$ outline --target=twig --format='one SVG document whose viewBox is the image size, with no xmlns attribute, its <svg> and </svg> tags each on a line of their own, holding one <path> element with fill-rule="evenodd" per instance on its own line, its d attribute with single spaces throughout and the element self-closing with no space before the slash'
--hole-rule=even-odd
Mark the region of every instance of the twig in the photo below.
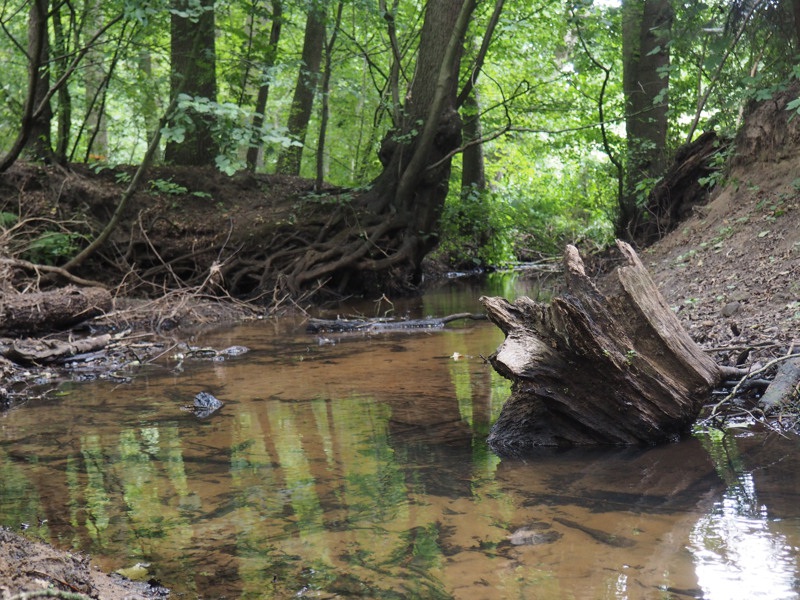
<svg viewBox="0 0 800 600">
<path fill-rule="evenodd" d="M 771 360 L 758 369 L 751 371 L 736 384 L 729 394 L 716 404 L 713 407 L 709 418 L 714 418 L 719 408 L 726 403 L 733 399 L 747 379 L 766 371 L 775 365 L 787 360 L 796 358 L 800 358 L 800 354 L 796 353 L 794 354 L 790 354 Z"/>
<path fill-rule="evenodd" d="M 54 273 L 76 284 L 88 287 L 99 287 L 106 288 L 103 284 L 95 281 L 84 279 L 70 273 L 64 269 L 56 266 L 44 265 L 34 263 L 23 259 L 7 258 L 0 258 L 0 264 L 35 271 L 37 274 L 41 271 L 48 273 Z"/>
<path fill-rule="evenodd" d="M 44 597 L 59 598 L 65 600 L 92 600 L 89 596 L 76 592 L 70 592 L 53 589 L 44 589 L 30 592 L 24 592 L 11 597 L 7 600 L 31 600 L 37 598 L 46 598 Z"/>
</svg>

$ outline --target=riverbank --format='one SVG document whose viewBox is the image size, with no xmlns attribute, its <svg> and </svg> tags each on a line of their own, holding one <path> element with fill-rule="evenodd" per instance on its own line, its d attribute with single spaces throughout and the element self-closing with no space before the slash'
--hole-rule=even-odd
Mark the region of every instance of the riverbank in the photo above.
<svg viewBox="0 0 800 600">
<path fill-rule="evenodd" d="M 86 555 L 58 550 L 49 545 L 31 540 L 4 528 L 0 528 L 0 599 L 7 600 L 24 598 L 29 599 L 41 597 L 58 597 L 79 600 L 86 598 L 101 600 L 144 600 L 169 597 L 169 592 L 155 581 L 145 582 L 135 582 L 116 574 L 106 574 L 94 567 Z"/>
</svg>

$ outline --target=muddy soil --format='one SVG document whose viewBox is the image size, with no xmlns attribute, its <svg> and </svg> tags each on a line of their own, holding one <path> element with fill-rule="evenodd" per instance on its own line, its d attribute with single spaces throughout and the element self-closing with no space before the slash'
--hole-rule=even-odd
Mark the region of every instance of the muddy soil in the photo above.
<svg viewBox="0 0 800 600">
<path fill-rule="evenodd" d="M 140 600 L 168 597 L 169 592 L 156 582 L 134 582 L 115 574 L 106 574 L 92 566 L 87 556 L 57 550 L 47 545 L 27 539 L 6 529 L 0 528 L 0 599 L 7 600 L 27 593 L 27 598 L 46 597 L 57 597 L 57 592 L 63 592 L 63 598 L 92 598 L 106 600 Z M 36 592 L 43 592 L 40 597 Z"/>
</svg>

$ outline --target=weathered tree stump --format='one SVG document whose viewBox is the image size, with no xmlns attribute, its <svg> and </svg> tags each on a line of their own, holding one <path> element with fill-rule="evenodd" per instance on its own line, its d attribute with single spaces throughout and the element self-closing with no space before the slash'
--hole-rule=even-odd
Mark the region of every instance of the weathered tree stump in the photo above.
<svg viewBox="0 0 800 600">
<path fill-rule="evenodd" d="M 481 298 L 490 318 L 507 336 L 490 360 L 495 369 L 513 382 L 512 392 L 489 436 L 489 444 L 500 454 L 516 454 L 534 446 L 611 445 L 653 444 L 672 440 L 689 430 L 711 390 L 720 378 L 719 368 L 688 336 L 658 290 L 634 250 L 625 242 L 616 242 L 626 261 L 609 279 L 609 289 L 604 296 L 587 276 L 576 247 L 568 246 L 564 255 L 566 291 L 547 306 L 524 297 L 511 303 L 502 298 Z"/>
</svg>

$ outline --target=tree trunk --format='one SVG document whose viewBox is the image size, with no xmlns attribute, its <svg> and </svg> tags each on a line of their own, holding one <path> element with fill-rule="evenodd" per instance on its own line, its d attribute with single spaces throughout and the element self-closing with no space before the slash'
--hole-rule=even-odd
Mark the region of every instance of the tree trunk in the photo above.
<svg viewBox="0 0 800 600">
<path fill-rule="evenodd" d="M 340 0 L 337 6 L 333 29 L 330 40 L 326 40 L 324 50 L 324 70 L 320 89 L 322 100 L 322 104 L 320 112 L 320 125 L 316 155 L 316 168 L 315 191 L 321 191 L 324 183 L 324 178 L 326 173 L 325 146 L 329 116 L 329 99 L 333 52 L 341 23 L 344 2 Z"/>
<path fill-rule="evenodd" d="M 140 85 L 140 90 L 141 98 L 139 102 L 139 111 L 145 126 L 145 140 L 150 140 L 154 137 L 159 126 L 159 115 L 161 111 L 157 98 L 155 87 L 152 83 L 154 79 L 153 74 L 152 55 L 148 49 L 142 49 L 136 58 L 137 76 L 136 78 Z"/>
<path fill-rule="evenodd" d="M 692 341 L 658 291 L 635 252 L 625 242 L 617 242 L 626 262 L 608 282 L 611 291 L 603 295 L 585 274 L 577 249 L 569 245 L 565 254 L 566 292 L 547 306 L 522 297 L 513 304 L 501 298 L 481 298 L 490 319 L 506 334 L 506 340 L 489 359 L 496 370 L 513 382 L 512 392 L 491 432 L 489 443 L 501 454 L 515 454 L 537 446 L 608 445 L 652 444 L 672 440 L 687 432 L 720 376 L 719 367 Z"/>
<path fill-rule="evenodd" d="M 467 194 L 474 190 L 480 192 L 485 191 L 486 187 L 483 147 L 479 142 L 465 148 L 462 154 L 462 194 Z M 480 108 L 477 90 L 473 89 L 471 93 L 466 96 L 462 110 L 464 114 L 464 120 L 463 131 L 466 142 L 481 140 L 482 131 L 480 120 Z"/>
<path fill-rule="evenodd" d="M 268 99 L 270 87 L 271 70 L 275 64 L 283 19 L 282 14 L 282 5 L 280 0 L 271 0 L 272 7 L 270 37 L 262 68 L 262 79 L 257 96 L 252 125 L 255 132 L 259 131 L 263 125 L 266 106 Z M 262 145 L 261 141 L 257 137 L 248 148 L 246 162 L 249 170 L 254 171 L 259 161 L 259 155 Z"/>
<path fill-rule="evenodd" d="M 188 0 L 173 0 L 171 18 L 171 97 L 181 93 L 198 98 L 204 98 L 216 103 L 217 92 L 216 79 L 215 27 L 214 0 L 201 0 L 196 4 Z M 211 132 L 211 121 L 207 115 L 202 115 L 190 110 L 193 127 L 188 129 L 182 142 L 171 140 L 166 146 L 165 159 L 173 164 L 191 166 L 212 165 L 217 154 L 217 146 Z M 188 17 L 180 16 L 177 11 L 194 13 Z"/>
<path fill-rule="evenodd" d="M 436 245 L 439 220 L 448 189 L 452 153 L 461 142 L 461 121 L 456 108 L 456 87 L 464 37 L 476 0 L 441 0 L 428 3 L 420 38 L 418 58 L 411 88 L 407 94 L 402 126 L 385 137 L 379 154 L 385 168 L 365 193 L 351 200 L 326 204 L 331 210 L 323 212 L 316 226 L 305 225 L 304 232 L 294 225 L 272 243 L 277 250 L 270 259 L 261 280 L 275 282 L 288 293 L 295 294 L 323 287 L 344 293 L 377 294 L 410 290 L 420 282 L 422 258 Z M 306 211 L 318 210 L 309 204 Z M 305 242 L 297 244 L 301 235 Z"/>
<path fill-rule="evenodd" d="M 300 174 L 302 155 L 308 127 L 312 112 L 314 99 L 317 90 L 326 32 L 325 21 L 325 4 L 320 2 L 312 2 L 307 17 L 301 61 L 287 125 L 289 135 L 302 145 L 289 146 L 280 155 L 277 162 L 277 172 L 296 176 Z"/>
<path fill-rule="evenodd" d="M 627 151 L 627 168 L 623 195 L 620 199 L 620 211 L 616 227 L 618 237 L 630 239 L 642 215 L 637 186 L 646 180 L 660 177 L 666 163 L 667 117 L 668 105 L 667 92 L 669 84 L 669 31 L 673 17 L 670 0 L 624 0 L 623 5 L 623 88 L 625 99 Z"/>
<path fill-rule="evenodd" d="M 795 55 L 797 55 L 800 50 L 800 0 L 791 0 L 792 9 L 793 15 L 793 20 L 795 35 Z"/>
<path fill-rule="evenodd" d="M 88 131 L 86 158 L 102 161 L 107 159 L 109 151 L 107 121 L 105 113 L 105 98 L 110 77 L 105 65 L 104 54 L 98 49 L 94 49 L 88 52 L 84 78 L 86 107 L 85 126 Z M 101 3 L 97 0 L 92 0 L 87 16 L 90 21 L 90 30 L 95 31 L 101 27 L 103 15 Z"/>
<path fill-rule="evenodd" d="M 644 207 L 649 216 L 648 221 L 640 222 L 634 233 L 634 241 L 645 246 L 651 244 L 665 236 L 686 220 L 694 207 L 707 203 L 710 190 L 700 182 L 715 172 L 710 162 L 713 156 L 720 151 L 719 139 L 713 130 L 704 133 L 692 142 L 683 146 L 676 151 L 673 162 L 650 192 Z"/>
<path fill-rule="evenodd" d="M 70 139 L 72 120 L 72 106 L 70 90 L 68 85 L 64 85 L 59 88 L 57 95 L 57 125 L 55 151 L 55 159 L 63 165 L 67 160 L 67 151 Z M 52 15 L 54 50 L 55 56 L 53 62 L 55 69 L 56 80 L 61 78 L 67 70 L 69 61 L 69 49 L 62 21 L 62 10 L 65 5 L 57 5 L 54 10 Z M 71 27 L 73 17 L 69 19 Z"/>
<path fill-rule="evenodd" d="M 475 6 L 475 0 L 443 0 L 428 3 L 421 34 L 419 53 L 411 88 L 407 94 L 402 130 L 390 132 L 384 140 L 379 154 L 385 169 L 375 182 L 371 208 L 376 212 L 390 211 L 405 218 L 403 246 L 394 256 L 397 261 L 403 260 L 410 268 L 410 284 L 415 285 L 419 280 L 419 267 L 424 256 L 437 245 L 439 220 L 448 191 L 451 163 L 449 152 L 461 145 L 462 125 L 456 103 L 459 68 L 466 28 Z"/>
<path fill-rule="evenodd" d="M 30 59 L 29 69 L 33 70 L 30 81 L 34 82 L 33 92 L 33 110 L 30 115 L 28 123 L 23 123 L 23 129 L 27 129 L 26 142 L 23 150 L 26 157 L 35 160 L 51 160 L 53 156 L 51 137 L 51 128 L 52 112 L 49 100 L 42 104 L 49 91 L 49 49 L 47 21 L 49 8 L 49 0 L 35 0 L 32 4 L 29 12 L 28 35 L 28 55 Z"/>
</svg>

